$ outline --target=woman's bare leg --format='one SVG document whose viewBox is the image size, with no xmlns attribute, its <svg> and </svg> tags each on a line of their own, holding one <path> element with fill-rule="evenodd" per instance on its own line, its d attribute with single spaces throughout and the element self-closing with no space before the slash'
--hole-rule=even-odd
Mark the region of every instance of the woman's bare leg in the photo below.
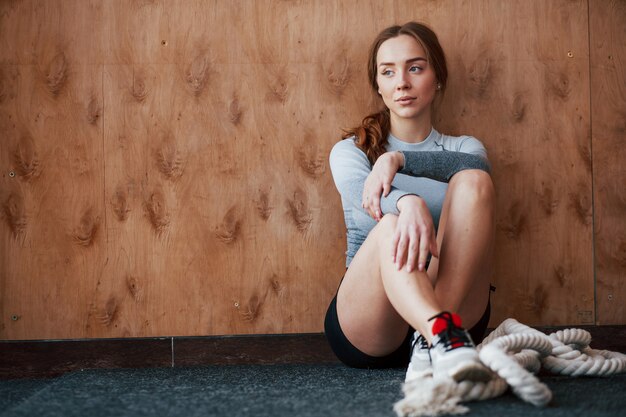
<svg viewBox="0 0 626 417">
<path fill-rule="evenodd" d="M 431 336 L 426 324 L 428 319 L 441 311 L 435 296 L 432 284 L 426 273 L 415 270 L 408 274 L 404 268 L 398 272 L 392 258 L 392 237 L 396 226 L 397 216 L 387 214 L 370 233 L 352 261 L 337 294 L 337 313 L 343 332 L 353 345 L 363 352 L 372 356 L 383 356 L 396 350 L 406 337 L 409 325 Z"/>
<path fill-rule="evenodd" d="M 489 295 L 489 288 L 492 271 L 492 258 L 495 228 L 495 194 L 491 178 L 487 173 L 477 170 L 467 170 L 456 174 L 450 182 L 443 208 L 437 237 L 440 250 L 440 259 L 433 259 L 428 272 L 435 283 L 435 292 L 442 309 L 457 312 L 463 319 L 464 327 L 470 328 L 478 322 L 484 313 Z"/>
<path fill-rule="evenodd" d="M 405 338 L 410 324 L 430 341 L 432 336 L 427 319 L 444 310 L 460 312 L 466 328 L 472 327 L 484 313 L 488 296 L 494 228 L 494 192 L 490 176 L 482 171 L 470 170 L 456 174 L 449 185 L 441 217 L 438 239 L 441 262 L 434 258 L 428 272 L 397 270 L 391 255 L 392 238 L 397 220 L 396 216 L 386 215 L 371 232 L 355 256 L 344 278 L 337 295 L 337 312 L 342 330 L 353 345 L 363 352 L 372 356 L 383 356 L 396 350 Z"/>
</svg>

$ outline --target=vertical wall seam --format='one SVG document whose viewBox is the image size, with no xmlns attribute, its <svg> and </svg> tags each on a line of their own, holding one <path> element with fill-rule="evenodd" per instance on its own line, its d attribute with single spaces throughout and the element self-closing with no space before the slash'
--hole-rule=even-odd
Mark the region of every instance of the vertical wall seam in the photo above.
<svg viewBox="0 0 626 417">
<path fill-rule="evenodd" d="M 175 364 L 174 351 L 174 337 L 171 337 L 171 366 L 173 369 Z"/>
<path fill-rule="evenodd" d="M 105 120 L 106 116 L 105 93 L 104 79 L 105 65 L 104 61 L 101 65 L 101 81 L 102 103 L 102 153 L 103 175 L 103 196 L 104 218 L 105 238 L 105 265 L 108 260 L 108 244 L 109 240 L 108 235 L 107 215 L 106 194 L 106 152 L 105 154 L 106 122 Z"/>
<path fill-rule="evenodd" d="M 597 326 L 599 324 L 598 315 L 597 280 L 596 255 L 596 218 L 595 195 L 594 155 L 593 148 L 593 114 L 592 67 L 591 62 L 592 46 L 591 42 L 592 30 L 592 24 L 590 10 L 590 2 L 594 0 L 587 0 L 588 24 L 588 60 L 589 82 L 589 142 L 590 150 L 591 182 L 591 195 L 592 217 L 591 222 L 592 234 L 591 249 L 593 288 L 594 314 L 594 321 Z"/>
</svg>

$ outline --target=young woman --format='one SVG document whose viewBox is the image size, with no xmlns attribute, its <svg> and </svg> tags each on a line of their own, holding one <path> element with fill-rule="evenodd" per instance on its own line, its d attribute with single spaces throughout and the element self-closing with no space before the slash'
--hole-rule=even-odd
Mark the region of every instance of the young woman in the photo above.
<svg viewBox="0 0 626 417">
<path fill-rule="evenodd" d="M 379 33 L 370 50 L 368 68 L 369 80 L 375 94 L 379 95 L 385 107 L 381 112 L 367 116 L 359 126 L 351 130 L 333 148 L 330 155 L 330 164 L 335 184 L 341 196 L 347 230 L 347 269 L 325 318 L 325 333 L 334 352 L 348 366 L 373 368 L 407 366 L 407 381 L 425 371 L 459 380 L 486 380 L 490 373 L 479 361 L 474 343 L 482 340 L 490 315 L 489 299 L 492 249 L 494 238 L 494 191 L 485 149 L 480 141 L 470 136 L 453 137 L 439 133 L 432 127 L 431 118 L 433 103 L 446 88 L 447 70 L 444 54 L 436 36 L 427 26 L 411 22 L 401 26 L 390 27 Z M 461 326 L 461 318 L 468 331 Z"/>
</svg>

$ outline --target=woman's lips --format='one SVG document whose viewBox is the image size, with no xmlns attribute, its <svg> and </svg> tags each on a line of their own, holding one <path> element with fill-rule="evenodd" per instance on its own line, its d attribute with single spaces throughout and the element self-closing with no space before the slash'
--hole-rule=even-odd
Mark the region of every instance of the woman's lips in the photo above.
<svg viewBox="0 0 626 417">
<path fill-rule="evenodd" d="M 397 103 L 402 104 L 404 105 L 409 104 L 414 100 L 415 100 L 415 97 L 405 96 L 403 97 L 401 97 L 395 100 Z"/>
</svg>

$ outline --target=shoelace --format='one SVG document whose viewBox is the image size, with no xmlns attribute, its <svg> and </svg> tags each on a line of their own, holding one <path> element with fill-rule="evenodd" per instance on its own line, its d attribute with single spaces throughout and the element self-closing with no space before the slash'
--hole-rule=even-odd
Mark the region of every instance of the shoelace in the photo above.
<svg viewBox="0 0 626 417">
<path fill-rule="evenodd" d="M 428 350 L 429 346 L 427 341 L 423 335 L 419 334 L 419 335 L 413 342 L 411 348 L 411 352 L 413 352 L 417 344 L 418 345 L 420 350 Z"/>
<path fill-rule="evenodd" d="M 444 311 L 432 317 L 428 320 L 429 322 L 435 319 L 443 319 L 446 323 L 445 329 L 438 333 L 439 339 L 438 344 L 442 344 L 446 352 L 460 347 L 473 347 L 473 344 L 469 338 L 465 330 L 454 323 L 452 315 L 450 312 Z"/>
</svg>

